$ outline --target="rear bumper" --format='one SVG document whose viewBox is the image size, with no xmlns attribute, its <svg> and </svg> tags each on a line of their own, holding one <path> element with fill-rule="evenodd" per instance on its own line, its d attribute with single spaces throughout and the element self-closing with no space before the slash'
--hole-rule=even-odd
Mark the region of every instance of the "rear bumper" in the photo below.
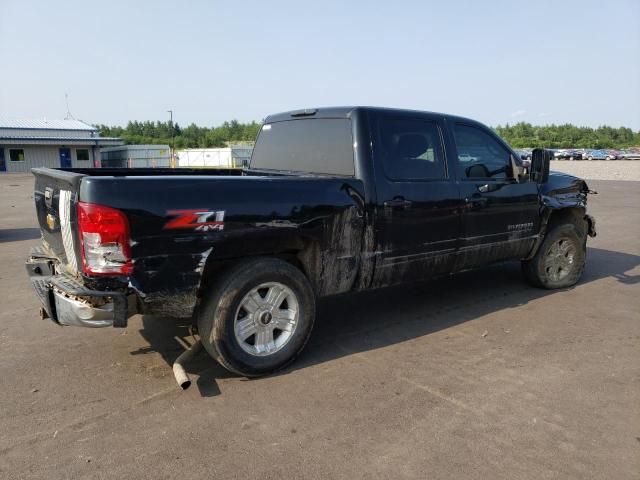
<svg viewBox="0 0 640 480">
<path fill-rule="evenodd" d="M 32 255 L 25 265 L 33 287 L 43 306 L 43 317 L 47 317 L 59 325 L 91 327 L 126 327 L 129 315 L 128 298 L 126 294 L 121 292 L 89 290 L 75 278 L 64 274 L 55 274 L 52 259 Z"/>
</svg>

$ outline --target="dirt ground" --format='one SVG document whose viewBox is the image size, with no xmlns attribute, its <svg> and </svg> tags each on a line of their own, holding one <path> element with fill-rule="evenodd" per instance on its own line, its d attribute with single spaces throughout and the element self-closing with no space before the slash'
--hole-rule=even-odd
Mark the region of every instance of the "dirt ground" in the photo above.
<svg viewBox="0 0 640 480">
<path fill-rule="evenodd" d="M 610 180 L 633 181 L 640 181 L 640 161 L 636 160 L 621 160 L 609 161 L 603 160 L 581 161 L 555 160 L 551 162 L 551 169 L 573 175 L 588 180 Z"/>
<path fill-rule="evenodd" d="M 589 182 L 600 194 L 591 199 L 590 209 L 598 221 L 599 237 L 589 240 L 588 263 L 583 279 L 574 290 L 548 292 L 525 286 L 517 264 L 505 264 L 438 281 L 327 300 L 320 303 L 317 327 L 304 354 L 288 371 L 255 381 L 230 375 L 202 354 L 189 366 L 195 386 L 183 393 L 174 382 L 169 365 L 190 339 L 185 326 L 165 318 L 134 316 L 126 330 L 65 328 L 38 319 L 38 303 L 24 272 L 23 261 L 38 238 L 31 195 L 32 179 L 24 175 L 1 175 L 0 180 L 0 290 L 0 479 L 152 478 L 261 479 L 300 478 L 530 479 L 559 478 L 638 479 L 640 466 L 640 182 Z"/>
</svg>

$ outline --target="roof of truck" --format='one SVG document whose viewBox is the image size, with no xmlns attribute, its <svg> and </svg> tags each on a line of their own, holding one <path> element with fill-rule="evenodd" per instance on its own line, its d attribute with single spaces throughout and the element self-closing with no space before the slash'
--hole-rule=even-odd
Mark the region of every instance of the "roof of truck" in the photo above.
<svg viewBox="0 0 640 480">
<path fill-rule="evenodd" d="M 267 116 L 264 121 L 265 123 L 282 121 L 300 118 L 349 118 L 354 110 L 383 111 L 391 111 L 407 113 L 425 113 L 445 117 L 456 120 L 462 120 L 477 123 L 477 121 L 470 119 L 453 115 L 436 112 L 406 109 L 370 106 L 337 106 L 335 107 L 328 107 L 306 108 L 277 113 Z"/>
</svg>

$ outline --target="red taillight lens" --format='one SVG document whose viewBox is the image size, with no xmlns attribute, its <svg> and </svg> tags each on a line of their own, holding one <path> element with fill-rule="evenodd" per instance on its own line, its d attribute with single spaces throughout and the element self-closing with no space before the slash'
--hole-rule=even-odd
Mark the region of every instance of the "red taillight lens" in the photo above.
<svg viewBox="0 0 640 480">
<path fill-rule="evenodd" d="M 131 252 L 128 220 L 124 213 L 116 209 L 90 203 L 78 202 L 77 207 L 77 217 L 84 273 L 90 275 L 128 275 L 132 273 L 133 265 L 131 259 Z"/>
</svg>

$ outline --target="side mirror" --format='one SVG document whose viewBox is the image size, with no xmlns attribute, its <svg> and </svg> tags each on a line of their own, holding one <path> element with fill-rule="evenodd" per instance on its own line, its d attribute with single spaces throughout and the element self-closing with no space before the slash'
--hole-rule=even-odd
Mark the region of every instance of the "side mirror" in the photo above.
<svg viewBox="0 0 640 480">
<path fill-rule="evenodd" d="M 530 171 L 530 177 L 532 181 L 542 184 L 548 182 L 550 167 L 550 161 L 553 155 L 550 151 L 543 149 L 537 148 L 533 150 Z"/>
</svg>

